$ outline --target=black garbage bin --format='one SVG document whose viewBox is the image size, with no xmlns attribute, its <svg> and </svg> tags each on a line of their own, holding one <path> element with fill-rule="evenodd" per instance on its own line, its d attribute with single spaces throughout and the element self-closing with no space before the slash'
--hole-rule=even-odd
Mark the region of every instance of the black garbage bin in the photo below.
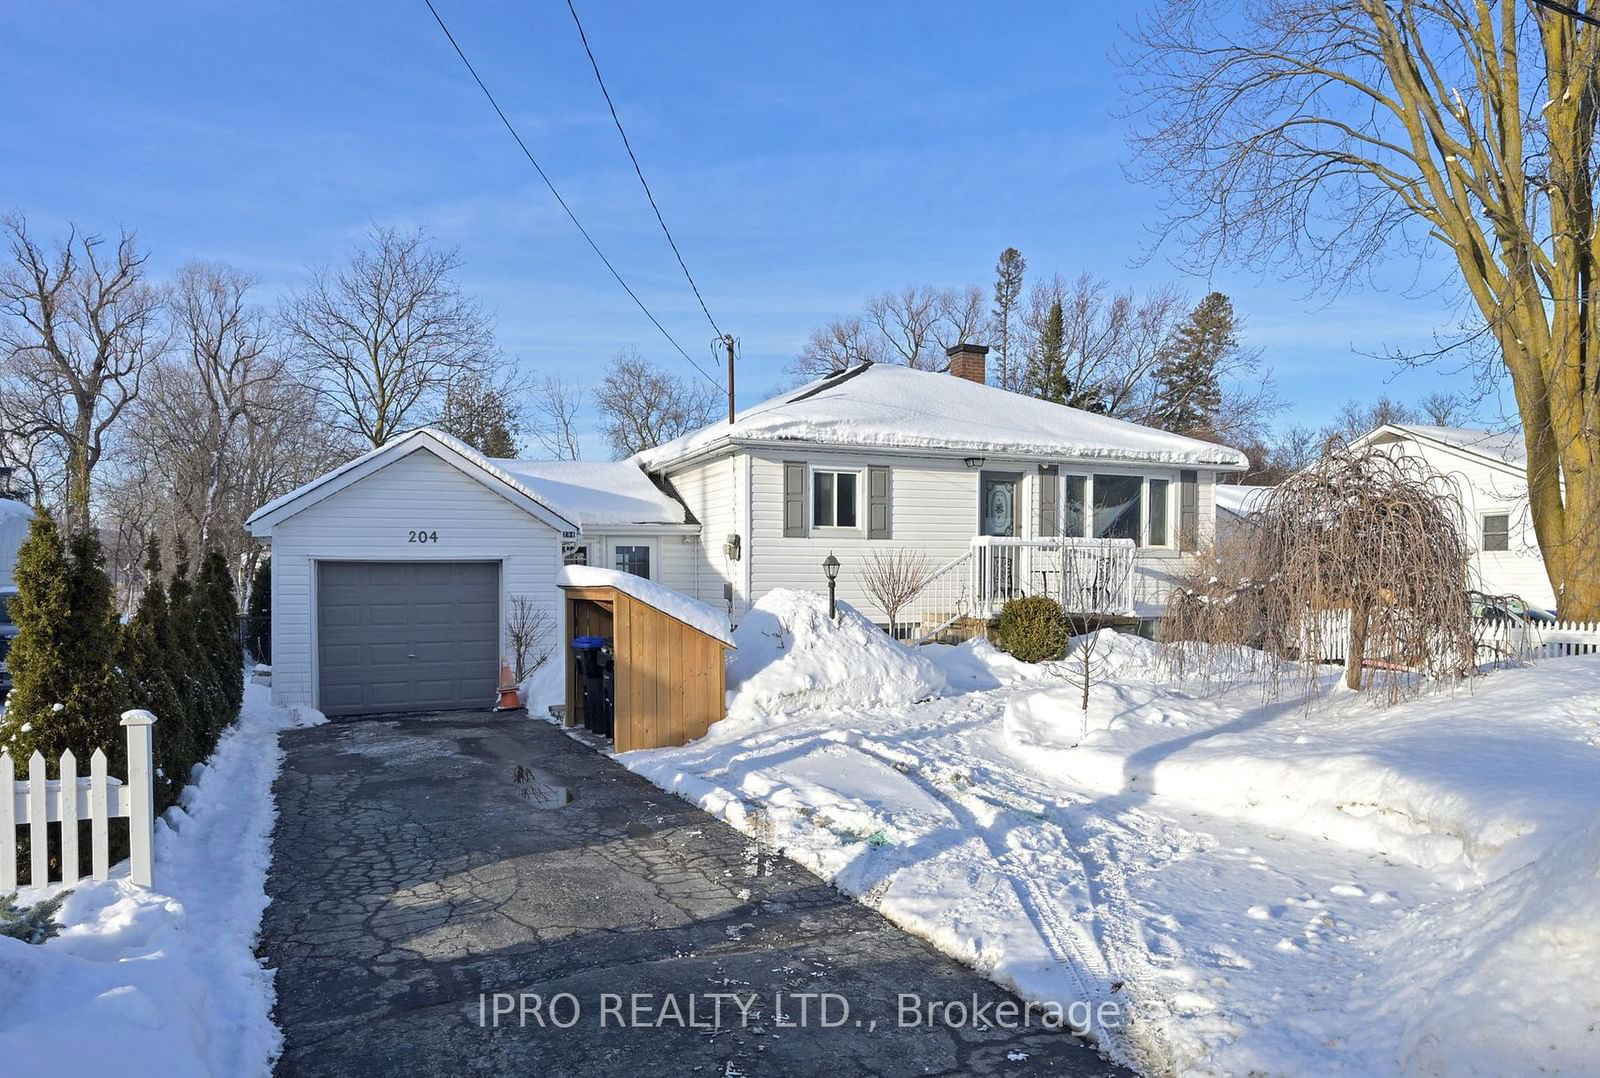
<svg viewBox="0 0 1600 1078">
<path fill-rule="evenodd" d="M 609 737 L 614 736 L 614 715 L 611 689 L 613 656 L 610 639 L 598 636 L 580 636 L 573 639 L 572 646 L 574 653 L 574 674 L 578 679 L 583 701 L 584 725 L 589 731 Z"/>
</svg>

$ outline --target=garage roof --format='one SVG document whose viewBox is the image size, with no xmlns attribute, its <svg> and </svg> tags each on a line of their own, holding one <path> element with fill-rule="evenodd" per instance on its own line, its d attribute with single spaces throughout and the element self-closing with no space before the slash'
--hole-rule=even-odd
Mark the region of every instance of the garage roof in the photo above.
<svg viewBox="0 0 1600 1078">
<path fill-rule="evenodd" d="M 445 433 L 429 428 L 421 428 L 406 433 L 354 459 L 256 510 L 245 523 L 253 536 L 266 538 L 275 524 L 309 508 L 392 462 L 413 452 L 426 451 L 432 453 L 556 530 L 572 534 L 580 530 L 577 521 L 549 503 L 522 478 L 506 470 L 465 443 Z"/>
</svg>

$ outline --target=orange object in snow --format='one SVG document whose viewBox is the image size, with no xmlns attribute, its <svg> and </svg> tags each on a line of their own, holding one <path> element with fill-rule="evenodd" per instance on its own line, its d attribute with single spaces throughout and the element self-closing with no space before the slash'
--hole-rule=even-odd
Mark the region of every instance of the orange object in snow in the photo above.
<svg viewBox="0 0 1600 1078">
<path fill-rule="evenodd" d="M 497 711 L 518 709 L 522 707 L 518 688 L 508 665 L 502 661 L 500 672 L 499 703 L 495 706 Z"/>
</svg>

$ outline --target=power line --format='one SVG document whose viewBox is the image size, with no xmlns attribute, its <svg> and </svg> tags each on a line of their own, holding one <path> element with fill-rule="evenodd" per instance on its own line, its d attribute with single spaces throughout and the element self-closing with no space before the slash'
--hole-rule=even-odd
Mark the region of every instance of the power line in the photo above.
<svg viewBox="0 0 1600 1078">
<path fill-rule="evenodd" d="M 717 336 L 722 339 L 725 335 L 713 318 L 697 285 L 665 221 L 632 147 L 605 83 L 572 0 L 567 0 L 567 5 L 576 26 L 596 79 L 622 141 L 660 226 L 696 298 Z"/>
<path fill-rule="evenodd" d="M 454 50 L 465 66 L 503 124 L 563 210 L 622 288 L 673 347 L 696 371 L 719 389 L 726 392 L 721 382 L 706 372 L 677 341 L 630 287 L 579 220 L 530 151 L 522 138 L 505 114 L 430 0 L 423 0 Z"/>
</svg>

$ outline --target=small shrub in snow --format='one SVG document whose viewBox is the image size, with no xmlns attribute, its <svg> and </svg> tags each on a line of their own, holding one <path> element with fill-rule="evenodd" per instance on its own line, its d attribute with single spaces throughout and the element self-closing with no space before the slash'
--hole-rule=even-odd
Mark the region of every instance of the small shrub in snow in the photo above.
<svg viewBox="0 0 1600 1078">
<path fill-rule="evenodd" d="M 997 643 L 1004 650 L 1022 661 L 1034 663 L 1058 659 L 1064 654 L 1070 634 L 1069 622 L 1059 603 L 1045 596 L 1030 596 L 1010 600 L 1003 607 L 997 623 Z"/>
<path fill-rule="evenodd" d="M 59 934 L 61 926 L 55 919 L 56 914 L 70 892 L 65 891 L 26 907 L 17 905 L 16 891 L 0 897 L 0 937 L 15 939 L 30 944 L 41 944 Z"/>
</svg>

